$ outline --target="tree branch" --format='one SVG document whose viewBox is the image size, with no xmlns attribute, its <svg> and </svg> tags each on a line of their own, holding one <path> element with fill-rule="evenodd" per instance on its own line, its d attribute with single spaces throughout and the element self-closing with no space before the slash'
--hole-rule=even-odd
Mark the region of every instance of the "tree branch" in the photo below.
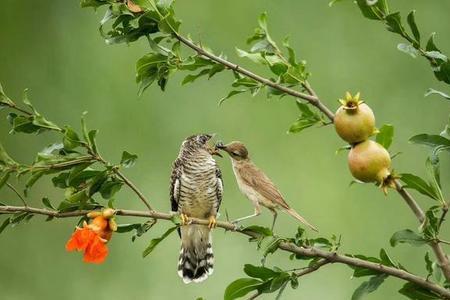
<svg viewBox="0 0 450 300">
<path fill-rule="evenodd" d="M 398 179 L 395 179 L 394 182 L 396 189 L 414 213 L 421 224 L 426 221 L 426 217 L 423 211 L 415 200 L 412 196 L 402 185 Z M 437 259 L 439 265 L 447 281 L 450 281 L 450 265 L 449 260 L 443 249 L 439 243 L 439 241 L 433 240 L 429 242 L 429 244 L 433 251 Z"/>
<path fill-rule="evenodd" d="M 315 265 L 299 273 L 299 276 L 305 275 L 314 271 L 328 263 L 339 263 L 355 267 L 359 267 L 373 270 L 417 284 L 438 294 L 445 299 L 450 299 L 450 291 L 434 283 L 427 281 L 426 279 L 410 273 L 404 270 L 378 264 L 352 257 L 322 250 L 312 247 L 301 247 L 289 242 L 281 242 L 278 246 L 279 249 L 292 253 L 307 257 L 319 257 L 324 259 Z M 18 212 L 27 212 L 35 214 L 50 216 L 57 218 L 62 218 L 82 216 L 86 215 L 90 211 L 86 210 L 69 212 L 59 212 L 53 210 L 29 207 L 11 206 L 0 206 L 0 214 L 12 214 Z M 172 220 L 176 214 L 153 211 L 138 211 L 134 210 L 116 209 L 116 215 L 142 217 L 165 220 Z M 259 236 L 258 232 L 242 229 L 236 229 L 235 225 L 231 223 L 222 221 L 218 221 L 216 226 L 226 230 L 240 233 L 254 238 Z M 205 219 L 190 218 L 191 224 L 208 225 L 210 221 Z"/>
<path fill-rule="evenodd" d="M 320 99 L 316 95 L 307 83 L 303 85 L 309 94 L 302 93 L 279 84 L 261 76 L 254 73 L 231 62 L 227 60 L 217 56 L 205 50 L 199 46 L 189 39 L 185 37 L 174 31 L 173 33 L 176 38 L 182 43 L 196 52 L 200 55 L 209 59 L 217 63 L 221 64 L 234 71 L 265 85 L 278 90 L 294 97 L 299 98 L 305 100 L 325 114 L 332 122 L 334 119 L 334 115 L 332 111 L 322 103 Z"/>
</svg>

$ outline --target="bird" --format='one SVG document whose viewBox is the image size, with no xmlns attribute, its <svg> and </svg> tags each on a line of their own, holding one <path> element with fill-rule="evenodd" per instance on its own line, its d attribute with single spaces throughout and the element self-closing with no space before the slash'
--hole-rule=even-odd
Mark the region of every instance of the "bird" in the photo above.
<svg viewBox="0 0 450 300">
<path fill-rule="evenodd" d="M 231 221 L 236 224 L 243 220 L 255 217 L 261 214 L 261 206 L 268 208 L 273 214 L 272 231 L 274 227 L 277 217 L 277 210 L 282 210 L 313 230 L 319 231 L 301 216 L 286 202 L 278 189 L 268 176 L 253 163 L 249 156 L 248 150 L 242 142 L 234 141 L 226 145 L 219 141 L 215 146 L 216 149 L 223 150 L 228 153 L 231 158 L 232 165 L 235 177 L 240 190 L 254 205 L 254 214 Z"/>
<path fill-rule="evenodd" d="M 212 249 L 211 229 L 215 227 L 217 214 L 222 200 L 223 190 L 222 173 L 212 155 L 217 155 L 221 156 L 215 148 L 208 145 L 208 141 L 212 138 L 213 134 L 198 134 L 188 137 L 182 142 L 178 156 L 173 164 L 171 176 L 170 192 L 171 210 L 180 215 L 181 223 L 178 230 L 181 240 L 181 247 L 178 265 L 178 274 L 185 283 L 196 282 L 202 282 L 213 273 L 213 267 L 214 257 Z M 190 224 L 189 218 L 209 219 L 209 225 Z"/>
</svg>

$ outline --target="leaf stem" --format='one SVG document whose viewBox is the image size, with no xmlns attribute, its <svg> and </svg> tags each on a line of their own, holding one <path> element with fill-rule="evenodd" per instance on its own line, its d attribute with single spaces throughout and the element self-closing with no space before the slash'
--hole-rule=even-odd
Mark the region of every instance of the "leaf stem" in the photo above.
<svg viewBox="0 0 450 300">
<path fill-rule="evenodd" d="M 22 196 L 13 185 L 12 185 L 8 182 L 6 182 L 6 184 L 8 187 L 10 189 L 15 193 L 22 202 L 25 207 L 27 207 L 28 206 L 25 200 Z"/>
</svg>

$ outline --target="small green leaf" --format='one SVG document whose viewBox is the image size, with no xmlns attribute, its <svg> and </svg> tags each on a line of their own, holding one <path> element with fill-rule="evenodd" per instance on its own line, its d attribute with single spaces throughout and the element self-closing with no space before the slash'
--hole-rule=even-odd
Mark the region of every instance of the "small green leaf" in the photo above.
<svg viewBox="0 0 450 300">
<path fill-rule="evenodd" d="M 428 300 L 441 299 L 441 297 L 433 292 L 424 288 L 423 287 L 410 282 L 404 284 L 402 288 L 399 291 L 399 293 L 407 297 L 412 300 Z"/>
<path fill-rule="evenodd" d="M 258 53 L 250 53 L 246 51 L 236 48 L 236 51 L 238 56 L 243 58 L 247 58 L 253 62 L 259 64 L 263 65 L 267 65 L 267 61 L 266 60 L 261 53 L 257 52 Z"/>
<path fill-rule="evenodd" d="M 88 132 L 88 136 L 89 144 L 95 154 L 98 154 L 98 151 L 96 141 L 96 136 L 98 132 L 98 130 L 91 130 Z"/>
<path fill-rule="evenodd" d="M 63 144 L 65 149 L 70 150 L 71 150 L 81 145 L 81 143 L 80 138 L 79 138 L 77 133 L 69 126 L 66 126 L 64 130 Z"/>
<path fill-rule="evenodd" d="M 398 12 L 394 13 L 393 13 L 386 16 L 385 19 L 387 25 L 387 29 L 392 32 L 400 34 L 402 36 L 406 36 L 406 33 L 401 21 L 400 13 Z"/>
<path fill-rule="evenodd" d="M 122 156 L 120 163 L 124 168 L 128 168 L 133 167 L 138 157 L 136 156 L 138 155 L 130 154 L 129 152 L 125 151 L 123 151 Z"/>
<path fill-rule="evenodd" d="M 406 173 L 402 173 L 404 174 L 400 174 L 400 179 L 406 184 L 405 188 L 408 188 L 413 189 L 424 195 L 436 200 L 440 200 L 440 198 L 436 190 L 426 182 L 426 181 L 419 177 L 415 175 Z"/>
<path fill-rule="evenodd" d="M 226 100 L 234 96 L 235 95 L 246 92 L 248 90 L 246 89 L 242 89 L 240 90 L 234 90 L 230 91 L 227 95 L 219 100 L 219 105 L 220 105 Z"/>
<path fill-rule="evenodd" d="M 115 180 L 117 181 L 107 181 L 102 184 L 100 188 L 100 192 L 101 196 L 105 199 L 111 199 L 121 188 L 123 184 L 123 182 L 119 181 Z"/>
<path fill-rule="evenodd" d="M 420 39 L 421 41 L 420 33 L 415 20 L 415 12 L 414 10 L 410 12 L 407 17 L 407 21 L 410 28 L 417 43 L 417 45 L 420 45 Z"/>
<path fill-rule="evenodd" d="M 51 203 L 48 197 L 44 197 L 42 200 L 43 205 L 48 208 L 54 210 L 56 210 Z"/>
<path fill-rule="evenodd" d="M 151 253 L 161 241 L 162 241 L 167 237 L 175 230 L 179 227 L 175 226 L 170 228 L 160 237 L 151 240 L 149 245 L 143 252 L 142 256 L 145 257 Z"/>
<path fill-rule="evenodd" d="M 224 298 L 224 300 L 233 300 L 246 295 L 250 292 L 256 290 L 261 286 L 262 282 L 262 281 L 256 279 L 248 278 L 241 278 L 234 281 L 228 285 L 225 291 Z"/>
<path fill-rule="evenodd" d="M 382 262 L 382 264 L 388 266 L 397 268 L 395 267 L 397 267 L 395 263 L 390 257 L 385 250 L 386 249 L 381 249 L 380 252 L 380 258 Z"/>
<path fill-rule="evenodd" d="M 8 225 L 10 225 L 11 218 L 10 217 L 6 219 L 5 219 L 3 223 L 0 226 L 0 234 L 6 229 Z"/>
<path fill-rule="evenodd" d="M 374 292 L 384 281 L 388 276 L 389 275 L 384 274 L 380 274 L 370 278 L 369 280 L 362 283 L 354 292 L 351 299 L 354 300 L 358 300 L 363 298 L 368 294 Z"/>
<path fill-rule="evenodd" d="M 423 237 L 408 229 L 398 231 L 394 233 L 390 240 L 390 243 L 392 247 L 394 247 L 399 244 L 402 243 L 406 243 L 415 246 L 421 246 L 427 243 L 427 241 Z"/>
<path fill-rule="evenodd" d="M 261 279 L 261 280 L 266 281 L 271 278 L 278 276 L 280 273 L 268 268 L 261 266 L 256 266 L 249 264 L 245 264 L 244 267 L 244 272 L 250 277 Z"/>
<path fill-rule="evenodd" d="M 382 145 L 385 149 L 389 149 L 389 148 L 392 143 L 394 132 L 394 128 L 393 126 L 389 124 L 384 124 L 379 130 L 379 132 L 376 137 L 376 142 Z"/>
<path fill-rule="evenodd" d="M 271 230 L 269 228 L 255 225 L 250 226 L 246 227 L 241 231 L 246 232 L 246 231 L 251 232 L 257 233 L 259 234 L 266 237 L 273 236 L 273 234 Z"/>
</svg>

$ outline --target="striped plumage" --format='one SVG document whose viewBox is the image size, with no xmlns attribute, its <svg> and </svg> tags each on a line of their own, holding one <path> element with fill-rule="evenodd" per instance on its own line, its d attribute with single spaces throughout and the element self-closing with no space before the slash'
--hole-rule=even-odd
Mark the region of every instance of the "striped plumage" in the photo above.
<svg viewBox="0 0 450 300">
<path fill-rule="evenodd" d="M 188 217 L 192 217 L 206 219 L 216 217 L 222 197 L 223 188 L 220 170 L 212 156 L 207 144 L 212 135 L 195 135 L 188 138 L 183 142 L 178 156 L 173 165 L 170 194 L 172 210 Z M 185 283 L 193 282 L 200 282 L 206 279 L 213 271 L 213 261 L 214 259 L 211 244 L 211 236 L 209 226 L 189 224 L 182 226 L 179 231 L 181 239 L 181 247 L 178 268 L 178 273 Z"/>
</svg>

